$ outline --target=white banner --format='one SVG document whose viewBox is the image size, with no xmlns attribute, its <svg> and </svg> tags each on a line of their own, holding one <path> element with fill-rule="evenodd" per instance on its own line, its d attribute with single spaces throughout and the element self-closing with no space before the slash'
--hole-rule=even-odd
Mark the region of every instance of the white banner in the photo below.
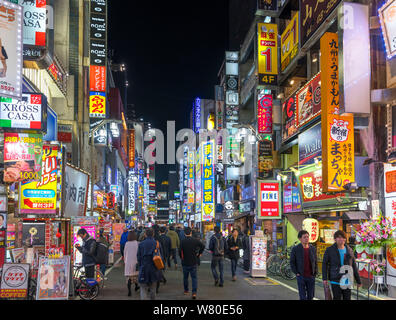
<svg viewBox="0 0 396 320">
<path fill-rule="evenodd" d="M 85 216 L 87 202 L 87 198 L 89 190 L 89 175 L 67 164 L 65 170 L 65 175 L 64 210 L 64 217 L 81 216 Z"/>
</svg>

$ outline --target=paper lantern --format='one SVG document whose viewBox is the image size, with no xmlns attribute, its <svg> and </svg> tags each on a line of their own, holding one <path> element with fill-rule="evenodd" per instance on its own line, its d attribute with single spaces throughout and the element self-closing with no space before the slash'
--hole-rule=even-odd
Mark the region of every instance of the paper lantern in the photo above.
<svg viewBox="0 0 396 320">
<path fill-rule="evenodd" d="M 312 243 L 316 242 L 318 240 L 319 236 L 319 224 L 318 220 L 312 218 L 308 218 L 303 220 L 303 230 L 306 230 L 309 234 L 310 235 L 309 242 Z"/>
</svg>

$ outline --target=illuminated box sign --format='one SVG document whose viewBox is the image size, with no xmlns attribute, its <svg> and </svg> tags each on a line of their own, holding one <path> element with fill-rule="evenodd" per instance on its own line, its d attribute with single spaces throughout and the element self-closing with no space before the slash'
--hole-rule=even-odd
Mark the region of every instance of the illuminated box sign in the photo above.
<svg viewBox="0 0 396 320">
<path fill-rule="evenodd" d="M 91 0 L 90 21 L 90 64 L 97 66 L 106 66 L 107 50 L 107 1 L 103 0 Z"/>
<path fill-rule="evenodd" d="M 106 68 L 103 66 L 90 66 L 90 91 L 94 91 L 105 92 L 106 90 Z"/>
<path fill-rule="evenodd" d="M 285 213 L 298 212 L 302 209 L 300 193 L 298 187 L 297 180 L 293 173 L 286 173 L 287 179 L 283 184 L 283 212 Z"/>
<path fill-rule="evenodd" d="M 89 112 L 90 117 L 93 118 L 105 118 L 106 116 L 106 96 L 105 92 L 90 92 L 89 103 L 90 107 Z"/>
<path fill-rule="evenodd" d="M 258 180 L 258 219 L 281 219 L 281 210 L 280 189 L 280 183 L 277 181 L 270 181 Z"/>
<path fill-rule="evenodd" d="M 43 162 L 41 180 L 25 180 L 20 183 L 19 209 L 21 214 L 56 214 L 57 212 L 58 163 L 58 147 L 43 146 L 43 155 L 42 160 Z"/>
<path fill-rule="evenodd" d="M 213 221 L 215 214 L 215 198 L 214 194 L 215 190 L 214 169 L 214 141 L 210 141 L 203 144 L 202 149 L 202 158 L 203 162 L 202 167 L 202 221 Z"/>
<path fill-rule="evenodd" d="M 6 1 L 0 1 L 0 25 L 1 27 L 0 42 L 2 53 L 5 59 L 4 64 L 6 64 L 6 69 L 4 69 L 4 65 L 0 63 L 0 96 L 4 96 L 21 99 L 22 91 L 22 67 L 23 63 L 22 59 L 23 45 L 22 33 L 23 35 L 23 10 L 22 6 Z"/>
<path fill-rule="evenodd" d="M 36 46 L 43 47 L 46 45 L 46 25 L 47 21 L 46 6 L 46 0 L 18 0 L 19 4 L 23 6 L 23 20 L 24 24 L 23 31 L 23 44 Z"/>
<path fill-rule="evenodd" d="M 299 13 L 297 12 L 289 23 L 286 28 L 282 34 L 281 39 L 281 71 L 284 71 L 289 64 L 293 61 L 298 52 L 299 40 Z"/>
<path fill-rule="evenodd" d="M 193 122 L 194 130 L 197 134 L 198 133 L 200 128 L 201 128 L 201 100 L 198 98 L 196 98 L 194 106 L 194 124 Z"/>
<path fill-rule="evenodd" d="M 298 91 L 296 95 L 297 109 L 297 127 L 299 128 L 301 127 L 316 117 L 320 115 L 321 111 L 321 79 L 320 73 L 302 87 L 302 89 Z"/>
<path fill-rule="evenodd" d="M 45 96 L 41 94 L 28 94 L 24 93 L 21 100 L 4 97 L 0 97 L 0 127 L 9 128 L 31 129 L 42 130 L 46 130 L 47 124 L 44 120 L 46 118 L 47 104 L 47 100 Z"/>
<path fill-rule="evenodd" d="M 135 131 L 136 130 L 133 129 L 129 130 L 129 166 L 130 168 L 134 168 L 135 166 Z"/>
<path fill-rule="evenodd" d="M 390 59 L 396 55 L 396 0 L 388 0 L 378 11 L 381 24 L 382 33 L 384 38 L 386 49 L 388 59 Z"/>
<path fill-rule="evenodd" d="M 274 85 L 277 83 L 278 67 L 278 32 L 277 25 L 275 24 L 258 23 L 258 67 L 259 85 Z"/>
<path fill-rule="evenodd" d="M 298 132 L 296 124 L 296 95 L 292 95 L 292 96 L 285 100 L 285 101 L 282 105 L 282 140 L 284 141 L 295 135 Z"/>
<path fill-rule="evenodd" d="M 322 136 L 321 123 L 315 125 L 307 130 L 301 133 L 298 137 L 299 164 L 300 165 L 304 165 L 311 164 L 315 163 L 315 158 L 322 156 Z"/>
<path fill-rule="evenodd" d="M 338 191 L 343 191 L 345 185 L 355 181 L 355 163 L 354 140 L 354 120 L 353 115 L 339 115 L 339 83 L 338 60 L 338 37 L 336 33 L 325 33 L 320 40 L 322 80 L 322 158 L 323 192 Z"/>
<path fill-rule="evenodd" d="M 300 0 L 300 4 L 299 8 L 301 8 L 300 17 L 300 32 L 302 44 L 303 46 L 307 41 L 321 25 L 337 6 L 342 0 L 323 1 L 313 0 Z"/>
<path fill-rule="evenodd" d="M 194 158 L 195 152 L 193 151 L 188 151 L 188 179 L 187 186 L 192 192 L 194 189 L 194 180 L 195 176 L 194 167 Z"/>
<path fill-rule="evenodd" d="M 258 142 L 258 177 L 262 179 L 267 179 L 272 177 L 273 175 L 273 169 L 274 167 L 273 163 L 272 146 L 272 142 L 270 141 L 263 140 Z"/>
<path fill-rule="evenodd" d="M 58 124 L 58 141 L 66 143 L 71 143 L 72 141 L 72 125 L 70 124 Z"/>
<path fill-rule="evenodd" d="M 272 95 L 258 95 L 258 132 L 261 133 L 266 133 L 268 134 L 272 133 L 272 123 L 273 125 L 272 117 L 273 99 Z"/>
<path fill-rule="evenodd" d="M 224 127 L 224 101 L 216 101 L 216 129 L 219 130 L 223 129 Z"/>
</svg>

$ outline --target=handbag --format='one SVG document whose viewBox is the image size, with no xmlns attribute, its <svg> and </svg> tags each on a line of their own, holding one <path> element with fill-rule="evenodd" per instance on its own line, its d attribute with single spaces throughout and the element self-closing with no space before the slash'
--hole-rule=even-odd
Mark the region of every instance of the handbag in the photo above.
<svg viewBox="0 0 396 320">
<path fill-rule="evenodd" d="M 2 52 L 2 56 L 3 55 L 5 59 L 8 59 L 8 56 L 3 46 L 1 48 Z"/>
<path fill-rule="evenodd" d="M 164 264 L 159 252 L 159 243 L 157 240 L 157 245 L 155 250 L 154 251 L 153 256 L 153 260 L 155 267 L 159 270 L 165 269 L 164 268 Z"/>
<path fill-rule="evenodd" d="M 324 285 L 324 290 L 325 300 L 333 300 L 332 297 L 332 295 L 331 290 L 329 285 Z"/>
</svg>

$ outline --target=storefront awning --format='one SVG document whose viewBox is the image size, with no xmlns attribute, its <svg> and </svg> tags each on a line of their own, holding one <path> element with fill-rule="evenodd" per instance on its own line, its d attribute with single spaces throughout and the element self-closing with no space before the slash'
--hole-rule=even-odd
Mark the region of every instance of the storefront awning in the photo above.
<svg viewBox="0 0 396 320">
<path fill-rule="evenodd" d="M 366 220 L 370 219 L 369 215 L 365 212 L 361 211 L 347 211 L 342 214 L 342 219 L 345 220 Z"/>
</svg>

